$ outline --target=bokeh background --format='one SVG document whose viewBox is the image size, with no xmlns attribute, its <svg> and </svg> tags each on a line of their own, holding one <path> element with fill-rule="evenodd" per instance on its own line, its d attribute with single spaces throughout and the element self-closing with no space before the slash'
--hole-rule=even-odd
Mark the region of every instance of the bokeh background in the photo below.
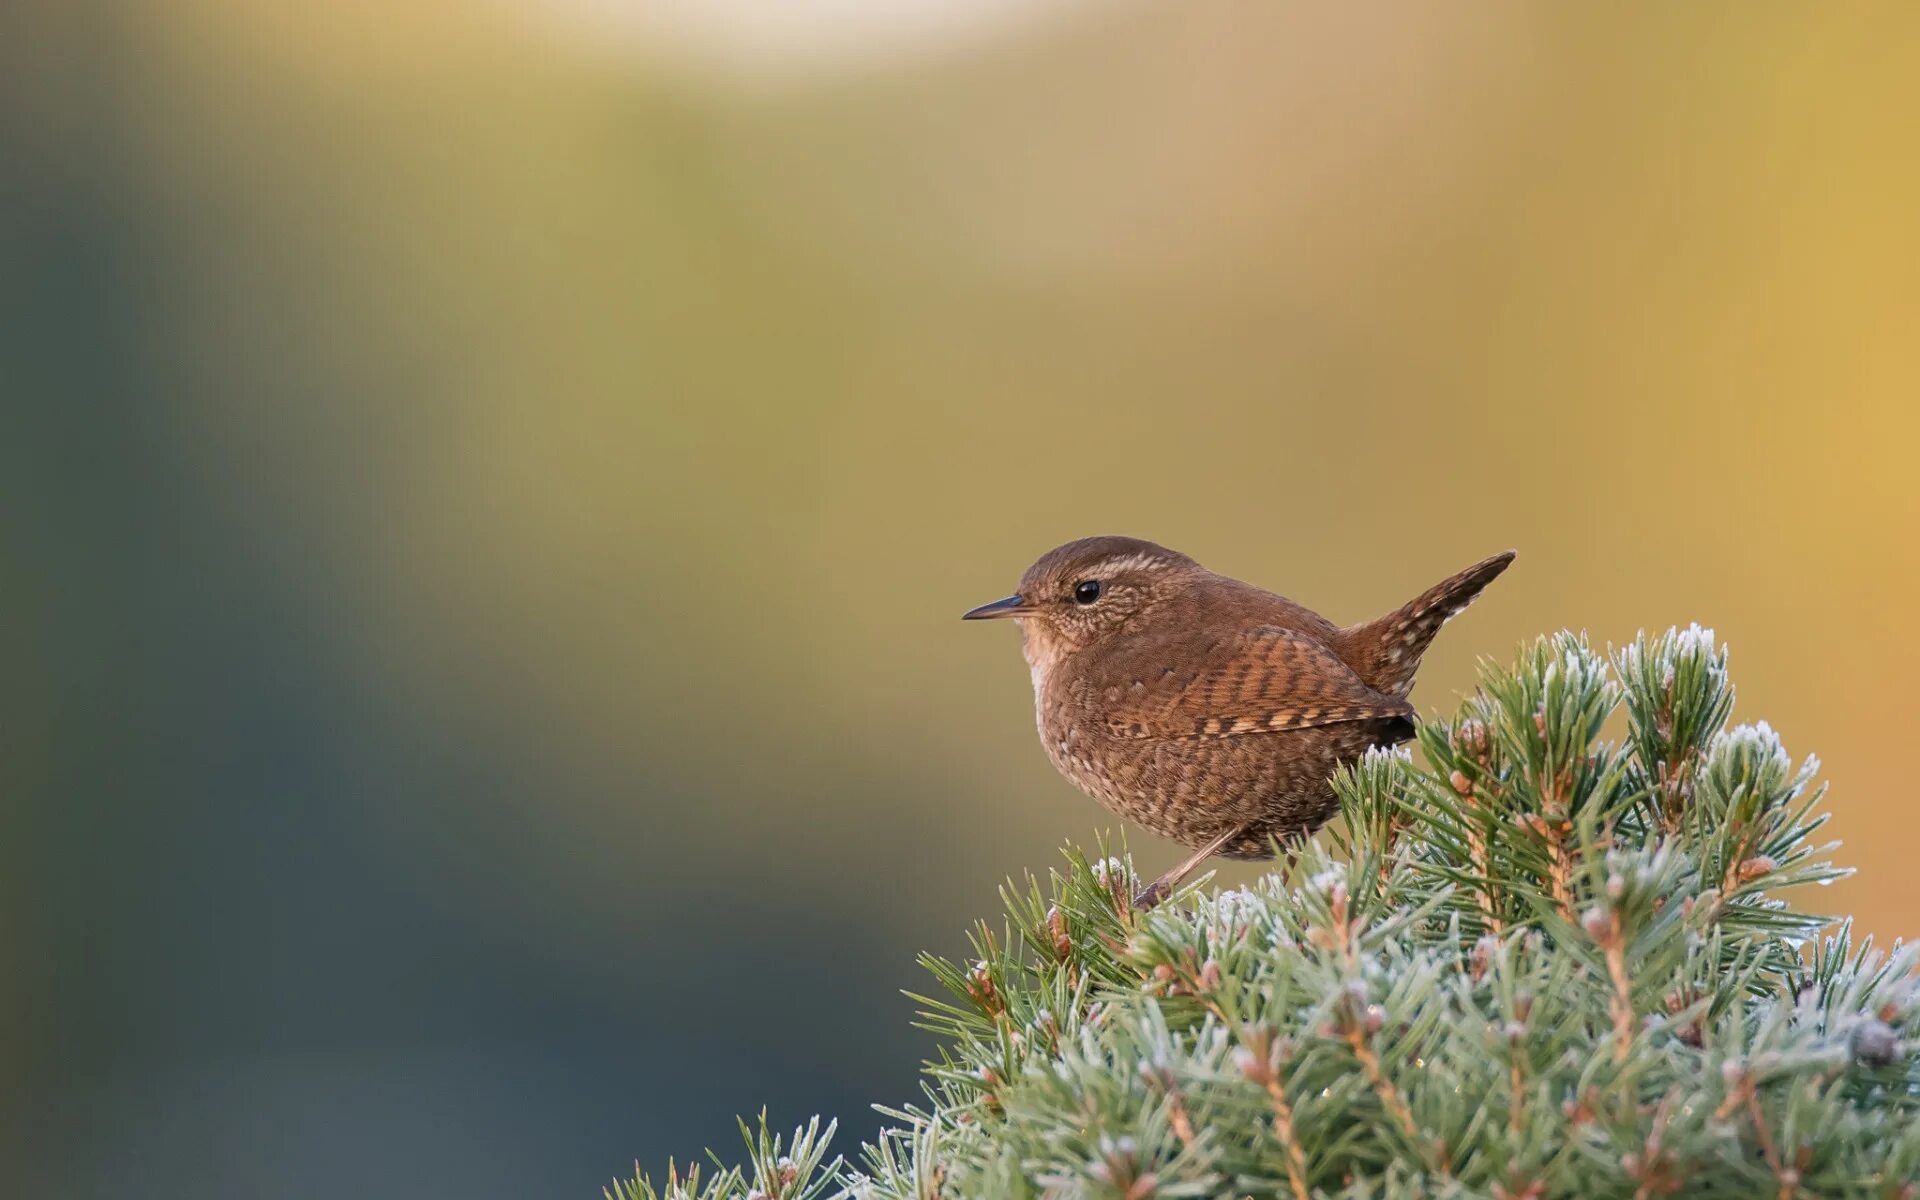
<svg viewBox="0 0 1920 1200">
<path fill-rule="evenodd" d="M 1517 545 L 1520 564 L 1437 643 L 1414 699 L 1433 709 L 1471 684 L 1474 660 L 1563 625 L 1604 640 L 1698 619 L 1732 642 L 1741 709 L 1825 760 L 1849 880 L 1808 899 L 1885 937 L 1920 934 L 1909 699 L 1920 664 L 1915 436 L 1920 433 L 1920 5 L 1158 4 L 1015 0 L 571 0 L 101 3 L 13 0 L 0 11 L 0 396 L 0 900 L 0 1194 L 27 1197 L 591 1196 L 614 1173 L 731 1142 L 733 1113 L 838 1114 L 855 1137 L 876 1126 L 867 1102 L 908 1098 L 925 1041 L 908 1026 L 916 949 L 953 951 L 998 884 L 1113 823 L 1054 776 L 1037 745 L 1014 631 L 956 622 L 1052 543 L 1096 531 L 1144 534 L 1348 620 L 1372 616 L 1484 553 Z M 1170 865 L 1173 847 L 1135 836 L 1144 867 Z"/>
</svg>

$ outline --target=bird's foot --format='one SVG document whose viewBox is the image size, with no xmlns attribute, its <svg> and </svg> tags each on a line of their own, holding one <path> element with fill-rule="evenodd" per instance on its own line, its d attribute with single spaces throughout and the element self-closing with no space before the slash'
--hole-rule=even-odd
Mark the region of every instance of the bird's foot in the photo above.
<svg viewBox="0 0 1920 1200">
<path fill-rule="evenodd" d="M 1132 900 L 1132 906 L 1135 910 L 1143 912 L 1151 910 L 1166 900 L 1171 893 L 1172 887 L 1164 877 L 1155 881 L 1135 894 Z"/>
<path fill-rule="evenodd" d="M 1134 897 L 1132 906 L 1137 910 L 1146 911 L 1165 901 L 1178 886 L 1206 859 L 1217 852 L 1230 841 L 1246 832 L 1246 826 L 1234 826 L 1225 830 L 1201 846 L 1186 860 L 1161 876 Z"/>
</svg>

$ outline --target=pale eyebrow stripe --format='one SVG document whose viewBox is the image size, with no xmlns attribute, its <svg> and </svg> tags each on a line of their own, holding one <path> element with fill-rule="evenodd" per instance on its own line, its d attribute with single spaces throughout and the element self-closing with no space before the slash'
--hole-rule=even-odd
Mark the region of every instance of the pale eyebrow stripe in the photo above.
<svg viewBox="0 0 1920 1200">
<path fill-rule="evenodd" d="M 1164 569 L 1170 565 L 1166 560 L 1158 557 L 1139 554 L 1133 554 L 1125 557 L 1106 560 L 1098 565 L 1098 569 L 1103 570 L 1121 571 L 1133 569 L 1148 570 Z"/>
</svg>

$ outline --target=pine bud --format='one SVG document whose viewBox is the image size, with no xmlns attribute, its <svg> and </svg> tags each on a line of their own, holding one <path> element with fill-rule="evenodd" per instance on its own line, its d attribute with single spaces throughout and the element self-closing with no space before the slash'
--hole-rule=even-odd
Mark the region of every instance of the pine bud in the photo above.
<svg viewBox="0 0 1920 1200">
<path fill-rule="evenodd" d="M 1471 796 L 1473 789 L 1472 783 L 1464 773 L 1456 769 L 1450 774 L 1449 781 L 1456 792 L 1462 796 Z"/>
<path fill-rule="evenodd" d="M 1378 1004 L 1367 1006 L 1364 1012 L 1363 1026 L 1368 1034 L 1377 1033 L 1384 1026 L 1386 1015 L 1384 1008 Z"/>
<path fill-rule="evenodd" d="M 1736 1089 L 1742 1086 L 1747 1078 L 1747 1073 L 1744 1063 L 1738 1058 L 1729 1058 L 1722 1063 L 1721 1070 L 1723 1082 L 1728 1089 Z"/>
<path fill-rule="evenodd" d="M 1582 919 L 1582 925 L 1587 934 L 1596 941 L 1605 941 L 1610 936 L 1611 926 L 1606 913 L 1597 906 L 1588 909 Z"/>
<path fill-rule="evenodd" d="M 1243 1046 L 1234 1052 L 1233 1059 L 1235 1066 L 1245 1078 L 1252 1082 L 1263 1086 L 1272 1080 L 1273 1075 L 1271 1067 L 1264 1057 Z"/>
<path fill-rule="evenodd" d="M 1221 980 L 1221 971 L 1217 961 L 1210 959 L 1205 962 L 1199 971 L 1197 981 L 1200 988 L 1203 992 L 1211 992 L 1219 987 Z"/>
<path fill-rule="evenodd" d="M 1488 747 L 1488 740 L 1486 726 L 1478 721 L 1469 719 L 1461 722 L 1455 731 L 1456 744 L 1477 756 L 1485 757 Z"/>
<path fill-rule="evenodd" d="M 1061 961 L 1067 961 L 1071 956 L 1072 944 L 1069 936 L 1065 916 L 1056 906 L 1048 908 L 1046 926 L 1051 937 L 1056 957 Z"/>
<path fill-rule="evenodd" d="M 975 963 L 967 978 L 967 990 L 969 995 L 982 1010 L 990 1015 L 997 1015 L 1004 1010 L 1004 1005 L 997 991 L 988 964 L 982 960 Z"/>
<path fill-rule="evenodd" d="M 1747 859 L 1739 864 L 1736 877 L 1743 883 L 1775 871 L 1778 864 L 1771 856 L 1759 855 Z"/>
<path fill-rule="evenodd" d="M 1617 872 L 1610 875 L 1606 884 L 1606 893 L 1610 899 L 1619 900 L 1624 896 L 1626 889 L 1626 882 L 1623 876 Z"/>
<path fill-rule="evenodd" d="M 1902 1047 L 1895 1030 L 1882 1021 L 1869 1019 L 1856 1026 L 1849 1039 L 1852 1056 L 1861 1065 L 1876 1067 L 1891 1066 L 1902 1058 Z"/>
<path fill-rule="evenodd" d="M 791 1186 L 797 1180 L 799 1172 L 797 1166 L 790 1157 L 783 1156 L 776 1162 L 776 1171 L 782 1191 Z"/>
<path fill-rule="evenodd" d="M 1481 936 L 1476 942 L 1470 957 L 1470 976 L 1476 983 L 1484 977 L 1490 967 L 1493 956 L 1497 950 L 1498 942 L 1491 934 Z"/>
</svg>

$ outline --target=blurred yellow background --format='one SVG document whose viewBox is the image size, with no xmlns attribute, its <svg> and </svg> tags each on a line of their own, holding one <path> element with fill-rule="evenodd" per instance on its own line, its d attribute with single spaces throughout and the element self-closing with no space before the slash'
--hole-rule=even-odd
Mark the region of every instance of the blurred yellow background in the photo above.
<svg viewBox="0 0 1920 1200">
<path fill-rule="evenodd" d="M 17 1196 L 430 1196 L 589 1195 L 614 1173 L 732 1138 L 731 1114 L 769 1104 L 778 1123 L 823 1110 L 870 1132 L 866 1101 L 906 1099 L 924 1042 L 907 1027 L 916 949 L 953 950 L 998 884 L 1115 822 L 1056 777 L 1034 740 L 1028 683 L 1012 630 L 957 622 L 1055 542 L 1105 531 L 1149 536 L 1348 621 L 1376 615 L 1478 556 L 1515 545 L 1520 563 L 1436 643 L 1414 700 L 1437 710 L 1524 637 L 1567 626 L 1606 642 L 1697 619 L 1731 642 L 1740 709 L 1826 761 L 1839 857 L 1860 875 L 1803 900 L 1887 937 L 1920 935 L 1905 697 L 1919 669 L 1914 438 L 1920 431 L 1920 6 L 832 2 L 562 0 L 14 4 L 0 18 L 8 410 L 0 440 L 6 857 L 0 1156 Z M 1170 865 L 1174 848 L 1134 835 L 1143 866 Z"/>
</svg>

